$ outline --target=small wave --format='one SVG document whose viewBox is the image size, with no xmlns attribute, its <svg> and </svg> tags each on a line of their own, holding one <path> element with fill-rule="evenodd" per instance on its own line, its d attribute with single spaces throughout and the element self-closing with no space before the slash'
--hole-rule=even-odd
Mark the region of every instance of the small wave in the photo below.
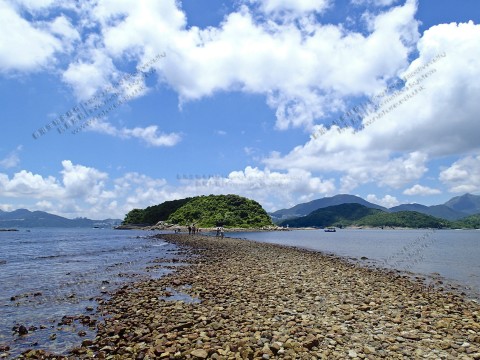
<svg viewBox="0 0 480 360">
<path fill-rule="evenodd" d="M 123 247 L 111 249 L 104 249 L 93 251 L 89 251 L 78 253 L 67 253 L 51 255 L 39 256 L 34 258 L 34 260 L 40 260 L 60 258 L 72 258 L 72 259 L 79 256 L 85 257 L 86 256 L 93 256 L 108 253 L 110 254 L 115 253 L 119 253 L 131 251 L 135 249 L 134 247 L 123 246 Z"/>
<path fill-rule="evenodd" d="M 168 243 L 163 243 L 161 244 L 153 244 L 150 246 L 155 247 L 160 247 L 168 245 Z"/>
<path fill-rule="evenodd" d="M 72 256 L 69 254 L 60 254 L 58 255 L 53 255 L 43 256 L 35 257 L 34 260 L 50 259 L 57 258 Z"/>
<path fill-rule="evenodd" d="M 0 265 L 4 265 L 8 262 L 6 260 L 0 260 Z"/>
</svg>

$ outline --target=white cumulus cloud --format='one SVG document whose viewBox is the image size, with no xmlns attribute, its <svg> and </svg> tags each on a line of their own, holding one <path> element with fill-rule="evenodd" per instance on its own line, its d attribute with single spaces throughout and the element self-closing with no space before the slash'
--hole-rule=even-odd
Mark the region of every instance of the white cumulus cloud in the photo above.
<svg viewBox="0 0 480 360">
<path fill-rule="evenodd" d="M 463 158 L 455 162 L 449 167 L 441 172 L 439 177 L 442 182 L 449 187 L 449 191 L 455 193 L 476 192 L 480 191 L 480 155 L 471 155 Z"/>
<path fill-rule="evenodd" d="M 102 121 L 93 121 L 90 126 L 85 129 L 124 139 L 128 139 L 135 138 L 140 140 L 150 146 L 158 147 L 163 146 L 169 147 L 174 146 L 181 141 L 181 135 L 176 133 L 169 133 L 167 134 L 159 132 L 158 126 L 154 125 L 148 126 L 144 128 L 140 127 L 130 128 L 117 128 L 108 122 Z"/>
<path fill-rule="evenodd" d="M 403 191 L 403 194 L 408 195 L 419 195 L 423 196 L 441 194 L 440 190 L 417 184 L 416 184 L 410 188 Z"/>
<path fill-rule="evenodd" d="M 258 4 L 261 10 L 266 13 L 270 14 L 274 13 L 292 12 L 300 14 L 311 12 L 321 12 L 330 6 L 331 0 L 249 0 L 250 3 Z"/>
<path fill-rule="evenodd" d="M 0 71 L 4 72 L 13 71 L 40 71 L 54 62 L 56 53 L 62 51 L 62 41 L 55 36 L 40 24 L 36 24 L 28 21 L 21 16 L 14 7 L 7 2 L 2 0 L 0 4 Z"/>
<path fill-rule="evenodd" d="M 373 194 L 369 194 L 368 196 L 367 194 L 366 200 L 370 202 L 384 207 L 389 208 L 399 205 L 400 203 L 395 196 L 387 195 L 386 195 L 382 198 L 378 198 L 377 196 Z"/>
</svg>

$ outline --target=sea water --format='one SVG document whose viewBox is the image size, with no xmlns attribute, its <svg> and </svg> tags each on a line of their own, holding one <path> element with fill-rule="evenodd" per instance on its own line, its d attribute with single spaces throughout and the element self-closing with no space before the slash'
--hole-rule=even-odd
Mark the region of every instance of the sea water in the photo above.
<svg viewBox="0 0 480 360">
<path fill-rule="evenodd" d="M 109 229 L 23 229 L 17 232 L 0 232 L 0 346 L 10 346 L 9 357 L 13 357 L 30 348 L 47 350 L 53 352 L 64 353 L 74 346 L 79 346 L 84 339 L 95 337 L 95 329 L 83 325 L 78 319 L 69 323 L 61 322 L 64 316 L 94 316 L 98 298 L 107 298 L 109 292 L 126 283 L 163 275 L 171 270 L 159 268 L 152 261 L 157 258 L 171 258 L 176 256 L 176 247 L 161 240 L 149 238 L 152 232 L 140 231 L 125 231 Z M 22 336 L 11 329 L 20 325 L 30 328 L 29 334 Z"/>
</svg>

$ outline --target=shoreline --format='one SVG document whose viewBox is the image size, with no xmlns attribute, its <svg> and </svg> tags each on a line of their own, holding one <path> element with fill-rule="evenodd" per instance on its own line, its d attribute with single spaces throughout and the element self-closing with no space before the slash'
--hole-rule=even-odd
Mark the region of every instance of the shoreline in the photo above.
<svg viewBox="0 0 480 360">
<path fill-rule="evenodd" d="M 155 236 L 178 246 L 182 254 L 188 254 L 188 265 L 178 267 L 176 271 L 163 277 L 126 285 L 116 291 L 108 301 L 99 307 L 100 314 L 107 316 L 105 322 L 98 325 L 98 336 L 72 351 L 71 359 L 92 357 L 105 358 L 111 355 L 115 358 L 211 359 L 268 359 L 279 358 L 290 359 L 401 358 L 480 359 L 480 305 L 453 293 L 426 288 L 421 283 L 389 271 L 364 267 L 350 263 L 339 257 L 305 249 L 229 238 L 221 239 L 199 235 L 159 234 Z"/>
<path fill-rule="evenodd" d="M 318 227 L 301 227 L 297 228 L 293 227 L 289 227 L 271 226 L 273 227 L 259 228 L 236 228 L 238 227 L 228 228 L 224 227 L 224 233 L 249 232 L 270 232 L 285 231 L 308 230 L 314 230 L 321 231 L 329 227 L 320 228 Z M 174 225 L 170 226 L 166 226 L 150 225 L 146 226 L 140 225 L 119 225 L 113 228 L 116 230 L 133 230 L 156 231 L 154 230 L 163 231 L 173 231 L 177 228 L 180 234 L 188 234 L 188 227 L 183 225 L 179 226 Z M 480 230 L 480 229 L 472 229 L 466 228 L 462 229 L 458 228 L 440 228 L 442 229 L 423 227 L 416 228 L 400 227 L 380 227 L 360 226 L 352 225 L 341 228 L 333 226 L 332 227 L 339 230 L 387 230 L 424 230 L 435 229 L 436 231 L 445 230 Z M 203 227 L 198 235 L 202 235 L 202 233 L 212 232 L 216 232 L 216 227 L 211 227 L 207 228 Z"/>
</svg>

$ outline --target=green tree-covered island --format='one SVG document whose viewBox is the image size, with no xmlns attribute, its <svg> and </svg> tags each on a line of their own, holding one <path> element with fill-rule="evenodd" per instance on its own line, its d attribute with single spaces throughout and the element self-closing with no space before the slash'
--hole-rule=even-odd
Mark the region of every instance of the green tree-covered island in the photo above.
<svg viewBox="0 0 480 360">
<path fill-rule="evenodd" d="M 250 199 L 236 195 L 217 195 L 199 196 L 177 200 L 167 201 L 161 204 L 148 207 L 144 209 L 134 209 L 127 213 L 122 225 L 138 225 L 151 226 L 156 224 L 161 221 L 166 223 L 178 225 L 187 225 L 194 224 L 199 227 L 203 227 L 207 228 L 221 226 L 228 228 L 243 228 L 247 229 L 269 227 L 275 226 L 270 217 L 259 203 Z"/>
</svg>

